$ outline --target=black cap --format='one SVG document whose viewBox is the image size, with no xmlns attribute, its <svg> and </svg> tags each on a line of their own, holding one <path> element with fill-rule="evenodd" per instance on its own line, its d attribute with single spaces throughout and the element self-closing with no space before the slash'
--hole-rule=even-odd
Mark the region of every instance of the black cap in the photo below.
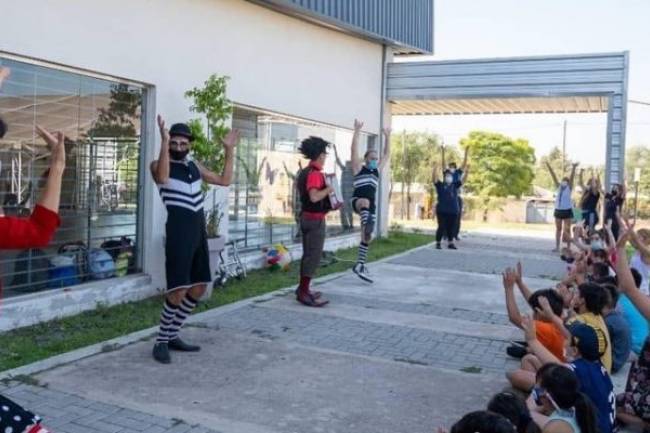
<svg viewBox="0 0 650 433">
<path fill-rule="evenodd" d="M 194 139 L 193 135 L 188 125 L 184 123 L 177 123 L 172 125 L 169 131 L 170 136 L 182 136 L 188 138 L 190 142 Z"/>
<path fill-rule="evenodd" d="M 1 117 L 0 119 L 0 138 L 3 138 L 7 131 L 7 125 Z"/>
</svg>

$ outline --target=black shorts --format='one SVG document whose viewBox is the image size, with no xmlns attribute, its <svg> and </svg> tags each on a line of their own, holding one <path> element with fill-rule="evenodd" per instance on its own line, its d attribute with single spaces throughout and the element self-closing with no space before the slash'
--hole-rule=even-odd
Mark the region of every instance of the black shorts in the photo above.
<svg viewBox="0 0 650 433">
<path fill-rule="evenodd" d="M 359 212 L 356 207 L 356 204 L 358 200 L 363 198 L 365 197 L 351 197 L 350 201 L 352 208 L 355 213 L 359 214 Z M 370 204 L 369 210 L 372 216 L 374 217 L 376 212 L 376 206 L 375 201 L 371 199 L 365 198 L 365 199 L 369 200 Z"/>
<path fill-rule="evenodd" d="M 565 210 L 556 209 L 554 212 L 554 216 L 556 219 L 560 219 L 564 220 L 569 219 L 573 219 L 573 210 L 571 209 L 563 209 Z"/>
<path fill-rule="evenodd" d="M 168 230 L 165 245 L 165 253 L 166 261 L 165 265 L 167 284 L 167 291 L 171 291 L 183 288 L 189 288 L 198 284 L 209 284 L 212 280 L 212 274 L 210 268 L 209 251 L 207 241 L 207 237 L 204 231 L 193 233 L 188 233 L 181 230 L 171 231 Z"/>
</svg>

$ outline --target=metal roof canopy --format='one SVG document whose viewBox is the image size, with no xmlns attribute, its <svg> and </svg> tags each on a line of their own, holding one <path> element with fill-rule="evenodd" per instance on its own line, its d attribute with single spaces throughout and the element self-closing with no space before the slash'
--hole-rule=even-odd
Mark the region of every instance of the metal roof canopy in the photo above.
<svg viewBox="0 0 650 433">
<path fill-rule="evenodd" d="M 608 186 L 621 181 L 624 170 L 629 52 L 615 53 L 464 60 L 389 63 L 387 74 L 387 99 L 391 104 L 392 115 L 443 115 L 553 113 L 594 113 L 607 112 L 606 182 Z"/>
</svg>

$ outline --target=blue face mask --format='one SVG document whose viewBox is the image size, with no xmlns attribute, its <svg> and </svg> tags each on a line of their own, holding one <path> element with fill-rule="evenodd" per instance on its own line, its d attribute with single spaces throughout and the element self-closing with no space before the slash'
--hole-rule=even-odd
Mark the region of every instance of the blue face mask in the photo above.
<svg viewBox="0 0 650 433">
<path fill-rule="evenodd" d="M 378 165 L 378 164 L 377 160 L 370 160 L 369 162 L 368 160 L 367 167 L 371 170 L 373 170 L 377 169 Z"/>
</svg>

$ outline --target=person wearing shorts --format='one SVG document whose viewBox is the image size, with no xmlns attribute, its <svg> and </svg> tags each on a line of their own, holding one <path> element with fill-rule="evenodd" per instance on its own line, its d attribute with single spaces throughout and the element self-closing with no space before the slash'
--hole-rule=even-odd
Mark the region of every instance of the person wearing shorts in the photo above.
<svg viewBox="0 0 650 433">
<path fill-rule="evenodd" d="M 195 352 L 200 350 L 199 346 L 187 344 L 179 338 L 179 332 L 184 322 L 196 306 L 212 279 L 207 242 L 205 214 L 203 208 L 203 192 L 201 188 L 203 182 L 214 185 L 227 186 L 231 183 L 233 174 L 233 154 L 239 135 L 236 131 L 229 132 L 223 141 L 225 152 L 225 165 L 223 173 L 219 175 L 207 169 L 189 156 L 193 135 L 188 125 L 181 123 L 174 124 L 169 130 L 165 129 L 165 121 L 158 115 L 158 124 L 162 140 L 159 159 L 152 162 L 150 167 L 152 176 L 158 187 L 161 198 L 166 207 L 168 215 L 165 230 L 165 266 L 167 286 L 165 303 L 161 314 L 159 330 L 153 350 L 154 360 L 167 365 L 172 361 L 168 350 Z"/>
<path fill-rule="evenodd" d="M 554 215 L 556 227 L 556 246 L 553 252 L 559 252 L 561 241 L 566 242 L 568 248 L 570 247 L 571 229 L 571 225 L 573 218 L 573 208 L 572 193 L 576 170 L 578 163 L 572 164 L 572 171 L 570 177 L 564 177 L 560 182 L 551 166 L 547 161 L 547 167 L 555 184 L 557 189 Z"/>
<path fill-rule="evenodd" d="M 354 192 L 350 201 L 353 211 L 360 216 L 361 228 L 361 237 L 358 252 L 358 259 L 352 269 L 355 274 L 365 282 L 372 283 L 373 281 L 369 274 L 366 264 L 369 245 L 372 240 L 376 219 L 376 208 L 377 192 L 381 173 L 390 157 L 390 132 L 388 128 L 383 131 L 386 138 L 386 142 L 383 155 L 380 162 L 376 150 L 367 150 L 364 157 L 362 166 L 358 151 L 358 141 L 363 123 L 358 120 L 355 120 L 351 150 L 352 166 L 354 174 Z"/>
</svg>

